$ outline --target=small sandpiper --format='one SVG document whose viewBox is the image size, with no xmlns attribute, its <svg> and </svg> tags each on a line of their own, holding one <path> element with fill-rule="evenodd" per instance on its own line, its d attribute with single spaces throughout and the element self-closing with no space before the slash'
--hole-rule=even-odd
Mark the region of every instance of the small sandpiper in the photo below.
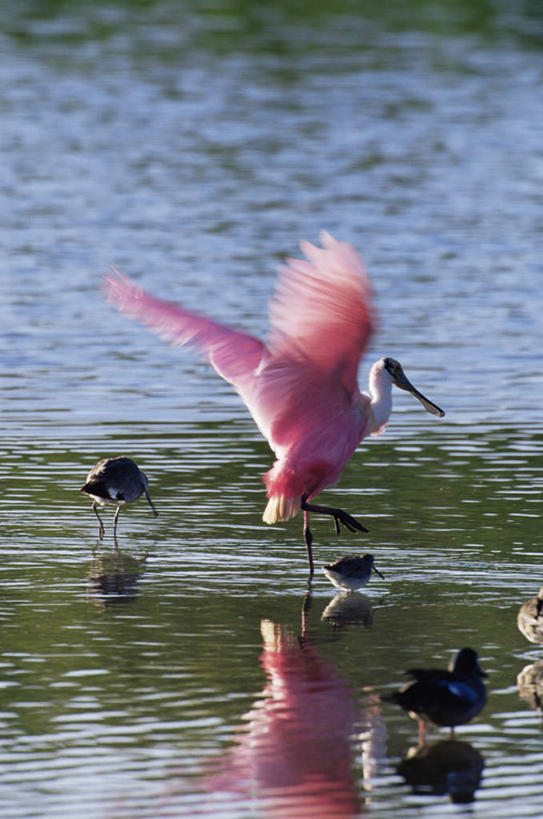
<svg viewBox="0 0 543 819">
<path fill-rule="evenodd" d="M 114 518 L 114 525 L 113 536 L 116 540 L 117 523 L 121 506 L 125 503 L 130 503 L 144 494 L 156 517 L 158 514 L 149 495 L 147 477 L 132 459 L 124 456 L 100 460 L 90 471 L 85 484 L 80 490 L 93 498 L 92 508 L 99 522 L 99 538 L 102 539 L 104 535 L 104 526 L 97 509 L 97 504 L 102 505 L 111 504 L 117 507 Z"/>
<path fill-rule="evenodd" d="M 372 570 L 383 579 L 385 578 L 374 565 L 374 557 L 367 553 L 359 556 L 350 555 L 342 558 L 331 564 L 324 565 L 322 568 L 324 573 L 335 587 L 349 591 L 353 591 L 366 585 L 369 581 Z"/>
</svg>

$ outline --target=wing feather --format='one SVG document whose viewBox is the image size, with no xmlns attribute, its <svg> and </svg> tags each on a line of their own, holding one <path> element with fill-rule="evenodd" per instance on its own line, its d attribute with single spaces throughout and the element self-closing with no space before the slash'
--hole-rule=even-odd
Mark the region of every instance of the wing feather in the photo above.
<svg viewBox="0 0 543 819">
<path fill-rule="evenodd" d="M 238 388 L 260 364 L 265 348 L 259 339 L 249 334 L 235 330 L 198 314 L 172 302 L 159 299 L 154 297 L 135 284 L 131 279 L 115 271 L 115 274 L 104 277 L 104 289 L 108 300 L 123 313 L 145 325 L 166 341 L 175 346 L 192 345 L 212 364 L 218 374 Z"/>
<path fill-rule="evenodd" d="M 321 235 L 323 249 L 304 241 L 299 244 L 308 260 L 292 259 L 281 269 L 282 275 L 270 308 L 272 327 L 268 344 L 270 351 L 275 357 L 302 358 L 312 363 L 320 372 L 322 377 L 338 381 L 351 394 L 357 387 L 357 373 L 359 362 L 368 344 L 375 325 L 371 285 L 362 260 L 353 247 L 332 237 L 323 231 Z"/>
</svg>

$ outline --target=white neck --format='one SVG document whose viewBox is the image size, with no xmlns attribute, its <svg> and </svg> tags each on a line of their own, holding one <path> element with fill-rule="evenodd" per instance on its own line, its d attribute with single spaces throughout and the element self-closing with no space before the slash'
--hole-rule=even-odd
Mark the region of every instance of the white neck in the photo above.
<svg viewBox="0 0 543 819">
<path fill-rule="evenodd" d="M 388 371 L 383 367 L 382 359 L 373 365 L 370 371 L 369 378 L 369 390 L 371 399 L 370 406 L 372 420 L 370 434 L 380 431 L 387 423 L 391 413 L 392 407 L 392 377 Z"/>
</svg>

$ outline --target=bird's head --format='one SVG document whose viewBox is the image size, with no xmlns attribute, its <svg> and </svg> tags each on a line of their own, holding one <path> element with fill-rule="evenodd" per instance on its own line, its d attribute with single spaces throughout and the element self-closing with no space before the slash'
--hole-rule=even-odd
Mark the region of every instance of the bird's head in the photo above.
<svg viewBox="0 0 543 819">
<path fill-rule="evenodd" d="M 481 669 L 477 654 L 472 648 L 462 648 L 456 656 L 452 658 L 449 664 L 449 670 L 458 673 L 473 674 L 480 677 L 486 677 L 489 675 Z"/>
<path fill-rule="evenodd" d="M 383 574 L 377 569 L 374 563 L 374 559 L 372 555 L 367 553 L 361 557 L 364 557 L 362 558 L 367 560 L 372 569 L 377 575 L 383 579 L 385 579 Z"/>
<path fill-rule="evenodd" d="M 405 374 L 401 365 L 398 361 L 390 357 L 386 357 L 381 360 L 382 367 L 390 376 L 394 385 L 401 389 L 408 391 L 417 398 L 428 412 L 442 418 L 446 413 L 435 404 L 429 400 L 419 391 L 413 386 Z"/>
</svg>

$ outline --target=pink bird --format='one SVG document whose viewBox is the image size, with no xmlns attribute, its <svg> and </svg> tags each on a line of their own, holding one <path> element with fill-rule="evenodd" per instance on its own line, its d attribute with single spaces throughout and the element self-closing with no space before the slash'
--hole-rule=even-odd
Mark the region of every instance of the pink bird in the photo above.
<svg viewBox="0 0 543 819">
<path fill-rule="evenodd" d="M 262 519 L 269 524 L 288 520 L 303 510 L 305 540 L 311 577 L 313 573 L 312 537 L 309 518 L 311 511 L 332 516 L 339 535 L 340 523 L 352 532 L 368 530 L 343 509 L 309 503 L 322 490 L 338 481 L 346 465 L 363 438 L 381 432 L 387 424 L 392 406 L 392 384 L 414 394 L 429 412 L 442 418 L 444 412 L 420 393 L 407 379 L 399 362 L 385 356 L 372 366 L 369 377 L 369 394 L 361 393 L 357 381 L 358 365 L 375 327 L 371 285 L 362 260 L 354 248 L 322 231 L 322 249 L 302 240 L 300 247 L 308 260 L 290 259 L 282 268 L 280 281 L 270 307 L 271 331 L 266 344 L 254 336 L 228 327 L 172 303 L 155 298 L 119 272 L 105 278 L 105 291 L 110 302 L 131 318 L 135 318 L 173 345 L 192 344 L 211 364 L 219 375 L 235 387 L 278 459 L 264 477 L 269 498 Z"/>
</svg>

